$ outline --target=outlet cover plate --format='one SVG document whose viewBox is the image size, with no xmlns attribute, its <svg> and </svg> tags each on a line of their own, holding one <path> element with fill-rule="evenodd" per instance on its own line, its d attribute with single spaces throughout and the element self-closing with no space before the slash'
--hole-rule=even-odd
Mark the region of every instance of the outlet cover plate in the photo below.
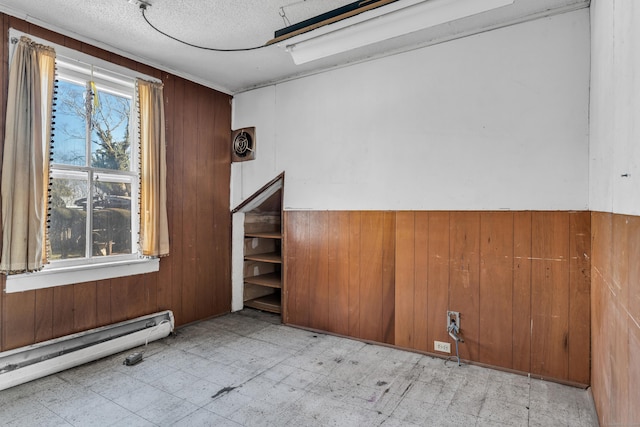
<svg viewBox="0 0 640 427">
<path fill-rule="evenodd" d="M 451 344 L 447 342 L 443 342 L 439 341 L 435 340 L 437 341 L 434 341 L 434 350 L 440 352 L 449 353 L 450 355 L 451 351 Z"/>
</svg>

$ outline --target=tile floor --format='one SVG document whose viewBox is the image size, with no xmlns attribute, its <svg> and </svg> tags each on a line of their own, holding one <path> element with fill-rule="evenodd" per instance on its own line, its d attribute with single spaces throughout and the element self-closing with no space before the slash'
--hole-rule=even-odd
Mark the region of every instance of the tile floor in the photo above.
<svg viewBox="0 0 640 427">
<path fill-rule="evenodd" d="M 179 329 L 176 335 L 150 344 L 144 349 L 144 361 L 134 366 L 123 366 L 124 357 L 134 350 L 85 365 L 0 392 L 0 426 L 371 426 L 598 426 L 591 396 L 588 391 L 469 365 L 458 367 L 456 363 L 417 354 L 282 326 L 277 317 L 250 309 Z"/>
</svg>

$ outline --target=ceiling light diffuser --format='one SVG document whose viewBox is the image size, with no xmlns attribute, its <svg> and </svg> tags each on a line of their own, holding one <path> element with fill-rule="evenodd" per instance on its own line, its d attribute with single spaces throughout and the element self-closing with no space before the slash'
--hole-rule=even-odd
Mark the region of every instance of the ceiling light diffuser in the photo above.
<svg viewBox="0 0 640 427">
<path fill-rule="evenodd" d="M 297 65 L 302 64 L 404 35 L 512 4 L 515 0 L 400 0 L 389 4 L 290 38 L 278 44 L 289 52 Z"/>
</svg>

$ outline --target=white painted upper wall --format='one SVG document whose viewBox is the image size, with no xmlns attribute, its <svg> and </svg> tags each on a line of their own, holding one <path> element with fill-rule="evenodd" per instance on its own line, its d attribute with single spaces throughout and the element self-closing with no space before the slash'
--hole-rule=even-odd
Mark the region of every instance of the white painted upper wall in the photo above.
<svg viewBox="0 0 640 427">
<path fill-rule="evenodd" d="M 589 11 L 583 10 L 512 26 L 401 54 L 338 69 L 237 95 L 234 99 L 233 128 L 257 126 L 257 160 L 232 165 L 232 207 L 236 205 L 282 171 L 286 171 L 284 209 L 351 210 L 472 210 L 479 209 L 546 210 L 583 210 L 588 208 L 588 188 Z"/>
<path fill-rule="evenodd" d="M 640 72 L 640 5 L 638 1 L 624 0 L 591 0 L 592 43 L 591 98 L 590 127 L 590 210 L 632 215 L 640 215 L 640 82 L 637 77 Z"/>
</svg>

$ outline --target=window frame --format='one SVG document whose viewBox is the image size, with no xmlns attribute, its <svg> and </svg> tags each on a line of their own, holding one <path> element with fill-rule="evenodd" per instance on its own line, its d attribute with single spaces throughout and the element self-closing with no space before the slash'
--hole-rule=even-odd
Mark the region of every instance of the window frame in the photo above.
<svg viewBox="0 0 640 427">
<path fill-rule="evenodd" d="M 131 157 L 133 161 L 129 172 L 118 171 L 118 175 L 132 176 L 132 253 L 112 256 L 50 261 L 41 271 L 11 275 L 7 276 L 5 292 L 10 293 L 120 277 L 148 273 L 159 270 L 159 259 L 155 257 L 144 257 L 139 251 L 137 240 L 139 225 L 138 207 L 137 203 L 140 183 L 138 171 L 134 171 L 139 152 L 138 119 L 134 87 L 136 77 L 149 81 L 161 82 L 158 79 L 59 45 L 17 30 L 9 28 L 9 64 L 12 59 L 14 47 L 10 41 L 25 35 L 36 42 L 54 47 L 56 54 L 56 67 L 60 64 L 64 71 L 65 80 L 72 81 L 73 73 L 86 78 L 86 68 L 93 66 L 94 70 L 93 78 L 97 86 L 105 92 L 122 95 L 129 91 L 132 103 L 132 115 L 130 119 Z M 66 169 L 63 165 L 56 165 L 56 171 L 62 171 Z M 114 172 L 104 168 L 103 174 Z M 68 169 L 79 170 L 75 166 Z"/>
</svg>

